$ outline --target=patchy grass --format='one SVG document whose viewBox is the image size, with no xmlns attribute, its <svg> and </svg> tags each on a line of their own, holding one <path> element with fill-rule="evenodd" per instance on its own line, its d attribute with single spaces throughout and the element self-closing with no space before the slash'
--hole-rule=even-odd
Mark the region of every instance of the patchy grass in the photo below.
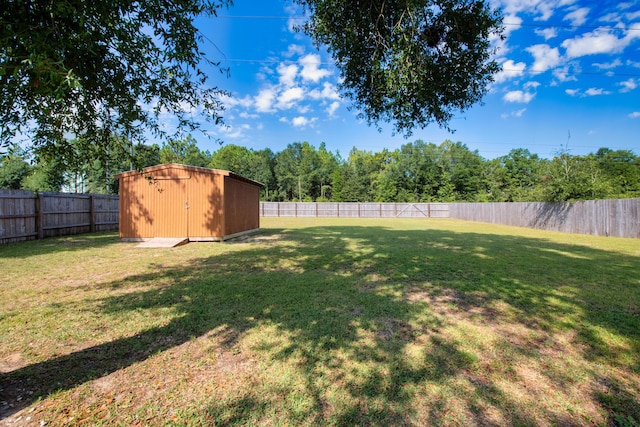
<svg viewBox="0 0 640 427">
<path fill-rule="evenodd" d="M 0 421 L 12 425 L 238 425 L 637 425 L 640 421 L 640 240 L 572 235 L 449 220 L 401 220 L 265 219 L 261 233 L 234 243 L 195 243 L 171 249 L 138 249 L 110 234 L 95 234 L 0 246 Z"/>
</svg>

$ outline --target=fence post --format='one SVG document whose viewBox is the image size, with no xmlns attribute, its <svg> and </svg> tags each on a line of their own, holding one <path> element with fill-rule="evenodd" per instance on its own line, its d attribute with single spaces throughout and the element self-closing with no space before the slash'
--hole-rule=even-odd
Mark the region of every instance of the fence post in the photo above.
<svg viewBox="0 0 640 427">
<path fill-rule="evenodd" d="M 93 232 L 92 233 L 96 231 L 96 215 L 94 202 L 95 202 L 93 194 L 89 196 L 90 206 L 90 232 Z"/>
<path fill-rule="evenodd" d="M 40 239 L 44 238 L 44 220 L 43 222 L 44 215 L 43 211 L 44 207 L 43 198 L 43 194 L 40 192 L 38 192 L 36 202 L 36 224 L 37 238 Z"/>
</svg>

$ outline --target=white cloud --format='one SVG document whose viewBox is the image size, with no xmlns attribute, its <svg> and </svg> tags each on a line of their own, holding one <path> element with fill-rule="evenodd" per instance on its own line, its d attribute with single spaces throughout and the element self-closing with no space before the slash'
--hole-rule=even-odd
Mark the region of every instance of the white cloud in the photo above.
<svg viewBox="0 0 640 427">
<path fill-rule="evenodd" d="M 223 97 L 226 106 L 231 107 L 238 106 L 243 107 L 240 118 L 253 120 L 257 119 L 261 113 L 273 113 L 284 110 L 295 109 L 301 117 L 316 109 L 324 109 L 330 116 L 335 114 L 342 102 L 336 86 L 327 80 L 321 80 L 332 74 L 331 70 L 321 67 L 320 55 L 314 54 L 309 54 L 297 59 L 297 63 L 287 62 L 280 62 L 275 66 L 262 68 L 261 74 L 267 82 L 256 94 L 242 98 Z M 299 44 L 290 44 L 287 51 L 282 53 L 284 57 L 297 55 L 305 51 Z M 279 119 L 298 127 L 311 125 L 315 120 L 298 118 L 294 121 L 285 118 Z M 319 106 L 305 101 L 320 101 Z"/>
<path fill-rule="evenodd" d="M 278 104 L 277 103 L 278 108 L 283 109 L 287 109 L 292 107 L 299 100 L 303 99 L 304 95 L 304 90 L 299 87 L 293 87 L 295 88 L 290 88 L 281 93 L 277 98 Z"/>
<path fill-rule="evenodd" d="M 314 118 L 308 119 L 304 116 L 301 116 L 293 118 L 291 122 L 294 127 L 305 127 L 313 124 L 317 119 L 318 118 Z"/>
<path fill-rule="evenodd" d="M 302 66 L 301 77 L 302 75 L 303 80 L 308 81 L 317 82 L 321 79 L 332 74 L 329 70 L 319 68 L 321 64 L 320 56 L 316 54 L 309 54 L 299 59 L 299 62 Z"/>
<path fill-rule="evenodd" d="M 577 89 L 566 89 L 565 92 L 566 93 L 571 96 L 575 96 L 579 94 L 579 90 Z"/>
<path fill-rule="evenodd" d="M 529 47 L 526 49 L 534 58 L 534 63 L 531 68 L 534 72 L 542 73 L 559 65 L 562 61 L 558 48 L 552 48 L 546 44 L 538 44 Z"/>
<path fill-rule="evenodd" d="M 305 114 L 311 111 L 311 107 L 307 105 L 303 106 L 297 106 L 297 111 L 301 114 Z"/>
<path fill-rule="evenodd" d="M 305 22 L 305 18 L 295 17 L 289 17 L 287 21 L 287 27 L 291 33 L 297 33 L 296 28 L 298 28 L 302 26 Z"/>
<path fill-rule="evenodd" d="M 567 64 L 563 66 L 554 70 L 553 75 L 561 82 L 573 81 L 577 81 L 576 75 L 572 74 L 570 67 L 574 67 L 573 73 L 577 72 L 576 68 L 579 68 L 579 66 L 575 64 Z"/>
<path fill-rule="evenodd" d="M 328 113 L 329 117 L 333 117 L 338 108 L 339 108 L 340 104 L 338 101 L 334 101 L 327 107 L 326 112 Z"/>
<path fill-rule="evenodd" d="M 635 11 L 637 12 L 630 12 L 625 14 L 626 19 L 630 21 L 632 21 L 640 17 L 640 11 Z"/>
<path fill-rule="evenodd" d="M 299 56 L 303 54 L 305 50 L 303 46 L 301 45 L 296 44 L 292 44 L 290 45 L 289 45 L 287 50 L 284 54 L 285 57 L 289 58 L 293 56 Z"/>
<path fill-rule="evenodd" d="M 623 40 L 625 44 L 625 46 L 630 43 L 635 39 L 640 38 L 640 24 L 638 23 L 630 25 L 626 32 L 625 38 Z"/>
<path fill-rule="evenodd" d="M 238 115 L 242 118 L 247 119 L 256 119 L 260 116 L 256 114 L 251 114 L 246 112 L 242 112 Z"/>
<path fill-rule="evenodd" d="M 628 80 L 624 81 L 618 84 L 623 88 L 619 91 L 625 93 L 633 90 L 637 88 L 638 85 L 635 79 L 631 78 Z"/>
<path fill-rule="evenodd" d="M 569 58 L 575 58 L 588 55 L 599 54 L 606 54 L 619 52 L 625 48 L 631 40 L 628 36 L 622 39 L 619 38 L 607 30 L 599 29 L 575 38 L 563 41 L 562 46 L 566 49 L 566 53 Z"/>
<path fill-rule="evenodd" d="M 250 129 L 250 125 L 249 127 L 242 126 L 238 127 L 230 126 L 220 126 L 220 131 L 226 139 L 239 139 L 245 136 L 244 130 Z"/>
<path fill-rule="evenodd" d="M 323 82 L 323 90 L 313 89 L 310 93 L 309 91 L 309 96 L 313 99 L 317 100 L 321 99 L 336 100 L 340 100 L 340 96 L 337 90 L 336 86 L 328 82 Z"/>
<path fill-rule="evenodd" d="M 539 2 L 538 7 L 537 5 L 537 10 L 540 15 L 537 19 L 544 21 L 548 21 L 550 19 L 554 12 L 553 5 L 543 1 L 544 2 Z"/>
<path fill-rule="evenodd" d="M 512 103 L 529 103 L 536 95 L 533 93 L 524 92 L 520 90 L 512 91 L 506 93 L 503 98 L 504 101 Z"/>
<path fill-rule="evenodd" d="M 238 98 L 234 96 L 225 96 L 227 95 L 221 97 L 221 101 L 222 101 L 226 108 L 231 108 L 237 106 L 248 108 L 252 106 L 255 101 L 248 95 L 242 98 Z"/>
<path fill-rule="evenodd" d="M 259 112 L 269 112 L 273 111 L 273 104 L 276 98 L 276 91 L 272 88 L 266 88 L 261 90 L 254 98 L 256 110 Z"/>
<path fill-rule="evenodd" d="M 510 117 L 514 117 L 519 118 L 523 116 L 527 109 L 525 108 L 518 110 L 510 112 L 511 113 L 505 113 L 501 115 L 501 118 L 505 119 Z"/>
<path fill-rule="evenodd" d="M 512 32 L 521 28 L 522 20 L 521 18 L 514 14 L 511 14 L 504 17 L 503 21 L 505 24 L 505 30 L 503 34 L 506 36 L 509 36 L 511 32 Z"/>
<path fill-rule="evenodd" d="M 590 11 L 590 9 L 585 7 L 583 8 L 579 8 L 565 15 L 564 20 L 570 21 L 573 26 L 579 26 L 583 25 L 586 21 L 586 17 Z"/>
<path fill-rule="evenodd" d="M 633 119 L 638 118 L 640 118 L 640 112 L 633 112 L 628 115 L 628 116 Z"/>
<path fill-rule="evenodd" d="M 280 76 L 279 79 L 280 83 L 287 87 L 292 87 L 295 83 L 295 79 L 298 73 L 298 66 L 291 64 L 292 65 L 287 65 L 283 63 L 280 63 L 277 68 L 277 71 Z"/>
<path fill-rule="evenodd" d="M 531 88 L 535 89 L 540 86 L 540 83 L 535 81 L 532 81 L 525 83 L 524 86 L 525 89 L 529 89 Z"/>
<path fill-rule="evenodd" d="M 288 16 L 287 24 L 287 28 L 290 32 L 297 33 L 295 28 L 300 26 L 304 24 L 305 20 L 301 13 L 302 11 L 301 7 L 295 4 L 287 4 L 284 9 Z"/>
<path fill-rule="evenodd" d="M 619 14 L 614 12 L 607 14 L 600 17 L 599 16 L 599 20 L 602 22 L 607 22 L 611 23 L 620 22 L 621 18 Z"/>
<path fill-rule="evenodd" d="M 526 13 L 532 15 L 534 15 L 536 20 L 547 21 L 560 9 L 574 4 L 577 0 L 499 0 L 502 8 L 506 14 Z"/>
<path fill-rule="evenodd" d="M 622 64 L 621 60 L 617 57 L 615 60 L 609 63 L 593 63 L 594 66 L 599 68 L 602 69 L 612 69 L 621 66 Z"/>
<path fill-rule="evenodd" d="M 591 96 L 606 95 L 611 93 L 601 88 L 590 88 L 585 91 L 585 95 L 587 96 Z"/>
<path fill-rule="evenodd" d="M 512 60 L 507 60 L 502 64 L 502 68 L 494 77 L 496 83 L 501 83 L 510 79 L 516 78 L 522 76 L 527 65 L 523 62 L 516 63 Z"/>
<path fill-rule="evenodd" d="M 538 29 L 534 30 L 537 35 L 544 37 L 545 40 L 548 40 L 557 37 L 558 33 L 557 34 L 557 29 L 553 27 L 548 28 Z"/>
</svg>

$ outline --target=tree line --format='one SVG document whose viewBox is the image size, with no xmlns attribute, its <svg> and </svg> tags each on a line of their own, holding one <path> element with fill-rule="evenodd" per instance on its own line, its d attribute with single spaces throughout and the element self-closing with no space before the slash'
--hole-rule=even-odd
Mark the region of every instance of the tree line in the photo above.
<svg viewBox="0 0 640 427">
<path fill-rule="evenodd" d="M 114 136 L 105 148 L 80 140 L 72 140 L 66 146 L 64 156 L 38 149 L 31 155 L 15 147 L 0 158 L 0 188 L 51 191 L 118 193 L 118 184 L 113 175 L 120 172 L 165 163 L 175 163 L 229 170 L 264 184 L 260 199 L 271 201 L 401 202 L 506 201 L 565 201 L 640 197 L 640 157 L 630 150 L 615 150 L 603 148 L 587 155 L 572 155 L 568 149 L 562 149 L 551 159 L 544 159 L 524 148 L 512 149 L 507 155 L 492 159 L 485 159 L 461 142 L 445 141 L 438 145 L 418 140 L 404 144 L 399 149 L 374 152 L 353 148 L 345 158 L 338 152 L 329 152 L 324 142 L 317 148 L 307 142 L 294 142 L 278 153 L 270 149 L 254 150 L 231 144 L 224 145 L 214 152 L 200 150 L 192 136 L 179 140 L 171 140 L 161 145 L 136 145 Z"/>
</svg>

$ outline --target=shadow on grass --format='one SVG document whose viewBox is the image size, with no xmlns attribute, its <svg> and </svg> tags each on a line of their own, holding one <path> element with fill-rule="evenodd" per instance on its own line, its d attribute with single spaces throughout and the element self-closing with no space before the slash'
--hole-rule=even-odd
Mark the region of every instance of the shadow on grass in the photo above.
<svg viewBox="0 0 640 427">
<path fill-rule="evenodd" d="M 2 418 L 56 391 L 66 390 L 123 368 L 198 337 L 218 331 L 225 347 L 233 348 L 245 334 L 262 325 L 270 325 L 288 337 L 285 343 L 257 346 L 255 351 L 274 361 L 287 362 L 295 358 L 307 405 L 278 414 L 282 423 L 350 425 L 442 423 L 452 416 L 445 399 L 428 402 L 426 413 L 416 412 L 415 395 L 427 385 L 449 382 L 460 374 L 473 379 L 467 396 L 458 396 L 477 424 L 491 424 L 482 408 L 492 406 L 508 424 L 528 424 L 528 413 L 515 396 L 508 396 L 491 382 L 473 376 L 478 356 L 463 349 L 458 340 L 442 332 L 448 320 L 428 303 L 438 297 L 484 321 L 495 321 L 495 302 L 505 305 L 517 323 L 542 331 L 575 330 L 588 358 L 639 374 L 640 334 L 640 270 L 635 257 L 537 239 L 435 230 L 401 230 L 356 226 L 352 227 L 316 227 L 293 230 L 266 230 L 279 238 L 230 253 L 196 260 L 179 268 L 160 268 L 154 273 L 129 277 L 127 281 L 103 285 L 133 288 L 169 279 L 170 285 L 108 298 L 101 303 L 103 311 L 110 314 L 170 306 L 177 314 L 170 323 L 137 334 L 0 375 L 5 400 L 13 400 L 14 407 L 1 413 Z M 210 404 L 204 414 L 194 413 L 192 418 L 205 417 L 224 425 L 261 423 L 270 416 L 270 397 L 258 394 Z M 640 421 L 637 391 L 612 378 L 593 378 L 605 386 L 605 392 L 595 392 L 593 397 L 612 417 Z M 631 345 L 613 346 L 602 338 L 601 330 L 627 340 Z M 573 425 L 567 414 L 547 413 L 547 422 Z M 411 364 L 404 353 L 411 347 L 419 349 L 419 363 Z M 327 387 L 342 395 L 331 400 L 327 395 Z M 562 381 L 548 372 L 550 381 Z M 533 351 L 525 347 L 514 351 Z"/>
<path fill-rule="evenodd" d="M 104 247 L 111 244 L 119 244 L 120 240 L 117 232 L 97 232 L 84 234 L 61 237 L 56 237 L 5 244 L 0 246 L 0 258 L 20 258 L 64 252 L 79 251 L 97 247 Z"/>
</svg>

